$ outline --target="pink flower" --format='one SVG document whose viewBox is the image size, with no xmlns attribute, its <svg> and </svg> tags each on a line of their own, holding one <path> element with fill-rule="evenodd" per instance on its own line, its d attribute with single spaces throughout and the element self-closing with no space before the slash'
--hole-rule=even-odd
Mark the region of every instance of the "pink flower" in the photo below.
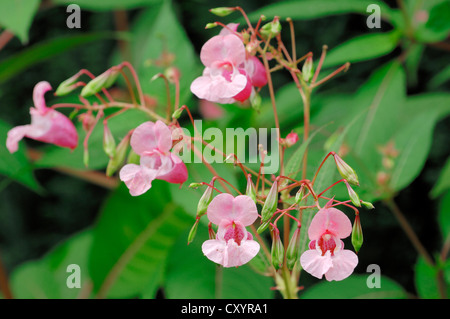
<svg viewBox="0 0 450 319">
<path fill-rule="evenodd" d="M 202 246 L 202 251 L 208 259 L 225 267 L 235 267 L 240 266 L 248 262 L 258 254 L 260 248 L 259 244 L 253 240 L 251 233 L 247 232 L 245 227 L 250 225 L 257 219 L 258 214 L 255 202 L 249 196 L 241 195 L 234 197 L 226 192 L 215 197 L 208 206 L 207 215 L 210 222 L 219 226 L 217 233 L 216 238 L 205 241 Z"/>
<path fill-rule="evenodd" d="M 53 109 L 46 106 L 44 96 L 46 92 L 52 89 L 50 83 L 43 81 L 35 85 L 33 95 L 34 107 L 30 108 L 31 124 L 27 125 L 18 126 L 10 130 L 7 135 L 6 146 L 11 153 L 18 151 L 18 142 L 26 137 L 43 142 L 73 149 L 78 145 L 78 134 L 74 125 L 65 115 Z"/>
<path fill-rule="evenodd" d="M 131 137 L 130 143 L 132 148 L 136 154 L 140 155 L 140 165 L 132 164 L 128 164 L 123 167 L 120 172 L 120 178 L 128 187 L 132 196 L 137 196 L 143 194 L 151 188 L 151 184 L 154 179 L 158 179 L 167 181 L 171 183 L 180 184 L 184 183 L 187 179 L 187 169 L 185 165 L 178 156 L 170 152 L 172 145 L 172 135 L 170 130 L 161 120 L 154 123 L 149 121 L 142 124 L 135 129 Z"/>
<path fill-rule="evenodd" d="M 323 274 L 328 281 L 336 280 L 337 281 L 342 280 L 351 275 L 358 262 L 358 257 L 354 252 L 344 249 L 344 244 L 341 239 L 347 237 L 351 234 L 352 228 L 351 222 L 345 214 L 337 209 L 324 207 L 314 217 L 308 230 L 308 235 L 311 241 L 309 245 L 310 249 L 306 251 L 301 255 L 300 262 L 304 270 L 321 280 Z"/>
<path fill-rule="evenodd" d="M 259 59 L 253 56 L 247 57 L 247 53 L 243 42 L 234 32 L 237 28 L 238 24 L 229 24 L 230 30 L 224 28 L 221 33 L 207 41 L 201 49 L 200 58 L 205 67 L 203 74 L 192 82 L 191 86 L 191 90 L 198 98 L 207 100 L 213 102 L 225 104 L 235 103 L 237 101 L 243 102 L 249 98 L 254 94 L 254 87 L 261 87 L 267 84 L 267 79 L 265 69 Z"/>
</svg>

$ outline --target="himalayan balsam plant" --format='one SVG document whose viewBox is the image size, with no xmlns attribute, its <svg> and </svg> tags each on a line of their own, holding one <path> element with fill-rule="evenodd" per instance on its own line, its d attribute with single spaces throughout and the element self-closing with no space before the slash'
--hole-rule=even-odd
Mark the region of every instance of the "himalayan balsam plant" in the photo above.
<svg viewBox="0 0 450 319">
<path fill-rule="evenodd" d="M 346 63 L 327 76 L 319 78 L 326 53 L 325 45 L 315 68 L 311 52 L 299 57 L 296 52 L 293 22 L 288 19 L 292 51 L 288 51 L 281 38 L 281 24 L 278 17 L 267 23 L 262 15 L 256 25 L 251 24 L 245 12 L 239 7 L 212 8 L 211 13 L 222 17 L 239 11 L 247 22 L 245 26 L 217 22 L 209 23 L 206 27 L 220 29 L 217 34 L 206 42 L 201 49 L 200 59 L 204 67 L 203 73 L 190 84 L 191 92 L 201 100 L 210 103 L 250 105 L 249 112 L 258 112 L 262 92 L 269 94 L 272 106 L 274 123 L 277 133 L 279 164 L 277 174 L 264 174 L 265 161 L 258 163 L 259 170 L 253 170 L 234 154 L 228 154 L 200 139 L 203 146 L 211 148 L 226 160 L 233 159 L 236 168 L 247 183 L 246 189 L 240 189 L 218 174 L 203 155 L 195 141 L 199 138 L 186 135 L 178 120 L 186 112 L 196 131 L 195 121 L 187 105 L 179 105 L 180 72 L 174 67 L 168 67 L 165 73 L 156 74 L 153 80 L 160 78 L 165 81 L 166 87 L 174 86 L 176 91 L 173 106 L 168 92 L 166 114 L 159 114 L 148 104 L 133 66 L 127 62 L 114 66 L 97 76 L 86 70 L 81 70 L 58 86 L 54 94 L 61 97 L 82 88 L 79 97 L 81 104 L 61 103 L 48 107 L 43 96 L 52 89 L 48 82 L 42 81 L 35 85 L 33 96 L 34 106 L 30 111 L 32 124 L 15 127 L 9 131 L 6 142 L 9 152 L 16 152 L 20 140 L 27 138 L 68 148 L 84 147 L 84 163 L 89 164 L 88 139 L 96 125 L 103 125 L 103 150 L 110 158 L 106 171 L 107 176 L 118 175 L 134 197 L 147 193 L 155 179 L 180 185 L 180 193 L 188 177 L 188 170 L 179 152 L 193 152 L 213 175 L 212 180 L 193 183 L 188 187 L 204 189 L 199 202 L 195 221 L 187 239 L 188 244 L 195 240 L 203 241 L 201 250 L 206 258 L 223 267 L 239 267 L 259 258 L 269 261 L 265 275 L 273 277 L 276 288 L 284 298 L 296 298 L 299 290 L 299 276 L 302 269 L 314 277 L 340 281 L 351 275 L 358 263 L 357 254 L 363 242 L 359 207 L 373 208 L 372 204 L 361 200 L 354 188 L 360 185 L 356 172 L 335 152 L 326 153 L 316 172 L 307 172 L 308 144 L 310 136 L 310 105 L 314 90 L 350 66 Z M 281 137 L 272 74 L 281 70 L 288 72 L 299 91 L 299 107 L 303 107 L 303 134 L 301 142 L 296 132 Z M 140 110 L 153 119 L 133 128 L 117 144 L 107 121 L 131 109 Z M 301 174 L 300 181 L 285 173 L 284 153 L 286 149 L 302 142 L 304 149 L 296 158 Z M 316 180 L 324 163 L 331 158 L 335 161 L 336 167 L 342 178 L 322 189 L 317 188 Z M 130 103 L 117 101 L 108 90 L 115 84 L 120 75 L 125 81 L 132 99 Z M 340 201 L 324 193 L 343 183 L 348 189 L 348 200 Z M 78 145 L 78 134 L 71 120 L 76 117 L 82 124 L 85 134 L 82 145 Z M 303 214 L 306 210 L 313 211 L 313 218 L 304 231 L 308 236 L 301 236 Z M 209 238 L 196 238 L 198 227 L 208 224 Z M 353 224 L 344 212 L 337 208 L 344 205 L 355 211 Z M 57 110 L 62 108 L 74 109 L 69 118 Z M 353 250 L 345 247 L 342 240 L 350 236 Z M 269 152 L 259 145 L 261 159 Z M 96 98 L 95 102 L 88 101 L 88 97 Z"/>
</svg>

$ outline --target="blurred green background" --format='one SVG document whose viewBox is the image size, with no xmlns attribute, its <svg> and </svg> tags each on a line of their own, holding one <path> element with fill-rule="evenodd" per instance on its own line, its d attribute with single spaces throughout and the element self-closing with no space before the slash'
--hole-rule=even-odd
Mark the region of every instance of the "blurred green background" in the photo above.
<svg viewBox="0 0 450 319">
<path fill-rule="evenodd" d="M 50 82 L 54 88 L 82 68 L 98 74 L 123 60 L 129 60 L 138 71 L 144 91 L 156 101 L 156 110 L 163 112 L 165 97 L 162 81 L 150 82 L 151 76 L 165 69 L 158 62 L 164 50 L 173 54 L 173 64 L 181 70 L 181 103 L 188 105 L 196 117 L 201 118 L 197 100 L 189 92 L 189 84 L 203 70 L 198 55 L 204 42 L 217 33 L 218 29 L 203 29 L 209 21 L 242 22 L 237 13 L 220 19 L 207 12 L 212 7 L 241 5 L 254 21 L 263 13 L 269 19 L 278 14 L 283 22 L 283 40 L 288 44 L 290 38 L 285 18 L 294 19 L 298 57 L 311 51 L 316 62 L 325 43 L 329 48 L 324 75 L 348 61 L 352 63 L 349 70 L 323 86 L 313 95 L 311 120 L 314 130 L 325 125 L 311 142 L 311 154 L 308 164 L 310 175 L 329 151 L 347 151 L 347 159 L 360 175 L 361 188 L 358 192 L 363 200 L 372 201 L 377 209 L 370 211 L 362 209 L 361 216 L 365 240 L 354 275 L 340 283 L 321 282 L 302 272 L 300 280 L 306 298 L 358 297 L 391 298 L 440 298 L 449 295 L 450 265 L 447 257 L 450 244 L 450 177 L 449 150 L 450 79 L 449 58 L 450 2 L 445 0 L 375 1 L 344 0 L 264 1 L 208 1 L 144 0 L 78 1 L 0 0 L 1 49 L 0 54 L 0 136 L 3 142 L 10 127 L 28 123 L 33 85 L 42 80 Z M 200 229 L 195 242 L 187 247 L 186 240 L 201 192 L 156 181 L 150 192 L 138 198 L 130 198 L 125 186 L 101 177 L 92 181 L 92 171 L 103 172 L 108 158 L 101 151 L 101 128 L 94 131 L 90 146 L 91 160 L 87 170 L 83 164 L 81 147 L 72 152 L 29 140 L 23 141 L 18 153 L 10 155 L 2 142 L 0 148 L 0 253 L 13 295 L 18 298 L 67 298 L 94 296 L 122 298 L 279 298 L 270 279 L 254 272 L 265 268 L 261 260 L 237 269 L 225 269 L 217 282 L 217 268 L 201 254 L 201 242 L 207 238 L 206 226 Z M 280 71 L 273 75 L 283 136 L 293 130 L 302 133 L 302 115 L 301 100 L 287 73 Z M 204 126 L 229 127 L 270 127 L 274 125 L 267 89 L 262 89 L 263 102 L 259 113 L 247 108 L 225 106 L 226 114 L 222 119 L 205 121 Z M 377 174 L 385 170 L 379 148 L 392 140 L 400 154 L 386 173 L 390 178 L 383 187 L 377 181 Z M 141 114 L 131 112 L 111 122 L 111 128 L 118 139 L 144 120 Z M 434 264 L 428 264 L 415 248 L 398 219 L 399 214 L 405 218 Z M 81 265 L 83 289 L 68 289 L 66 266 L 72 263 Z M 380 265 L 383 288 L 370 290 L 365 286 L 369 264 Z M 68 3 L 77 3 L 81 8 L 81 29 L 69 29 L 66 25 Z M 367 5 L 379 4 L 383 20 L 379 29 L 367 27 Z M 245 181 L 231 165 L 214 165 L 222 175 L 244 189 Z M 189 164 L 190 182 L 209 181 L 212 175 L 200 164 Z M 76 93 L 60 99 L 47 94 L 47 104 L 77 101 Z M 324 173 L 331 182 L 321 181 L 325 187 L 332 183 L 335 172 L 325 165 Z M 123 85 L 117 85 L 113 94 L 126 97 Z M 287 159 L 296 150 L 294 146 L 287 154 Z M 187 117 L 180 121 L 190 127 Z M 345 198 L 344 188 L 337 195 Z M 329 140 L 339 133 L 337 140 Z"/>
</svg>

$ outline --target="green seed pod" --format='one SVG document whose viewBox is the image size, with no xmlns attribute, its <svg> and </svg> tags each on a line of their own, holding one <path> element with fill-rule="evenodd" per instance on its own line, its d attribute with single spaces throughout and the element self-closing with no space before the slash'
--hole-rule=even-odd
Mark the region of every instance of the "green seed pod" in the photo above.
<svg viewBox="0 0 450 319">
<path fill-rule="evenodd" d="M 360 220 L 359 215 L 356 215 L 355 218 L 352 229 L 351 240 L 351 241 L 356 253 L 359 251 L 363 243 L 363 234 Z"/>
<path fill-rule="evenodd" d="M 261 212 L 261 219 L 262 223 L 269 221 L 275 212 L 278 204 L 278 184 L 277 180 L 275 180 L 267 196 Z"/>
<path fill-rule="evenodd" d="M 273 231 L 271 254 L 272 264 L 276 270 L 282 267 L 284 259 L 284 249 L 283 244 L 280 238 L 279 230 L 275 227 Z"/>
</svg>

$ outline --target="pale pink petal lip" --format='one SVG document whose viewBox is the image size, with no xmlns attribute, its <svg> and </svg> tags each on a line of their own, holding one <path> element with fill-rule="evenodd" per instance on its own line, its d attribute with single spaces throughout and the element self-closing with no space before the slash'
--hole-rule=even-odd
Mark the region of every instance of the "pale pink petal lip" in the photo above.
<svg viewBox="0 0 450 319">
<path fill-rule="evenodd" d="M 311 249 L 306 251 L 301 255 L 300 260 L 301 265 L 305 271 L 309 273 L 313 276 L 321 279 L 326 272 L 333 266 L 331 255 L 329 251 L 323 256 L 315 249 Z"/>
<path fill-rule="evenodd" d="M 121 180 L 126 184 L 129 189 L 131 196 L 138 196 L 148 191 L 151 187 L 151 183 L 155 177 L 145 173 L 143 169 L 139 165 L 133 164 L 128 164 L 121 168 L 119 175 Z"/>
<path fill-rule="evenodd" d="M 7 135 L 6 146 L 10 153 L 15 153 L 18 149 L 18 142 L 24 138 L 32 129 L 31 125 L 21 125 L 23 126 L 19 126 L 15 127 L 9 131 L 8 131 Z"/>
<path fill-rule="evenodd" d="M 332 260 L 333 266 L 325 274 L 326 280 L 330 281 L 334 280 L 339 281 L 344 279 L 351 275 L 358 263 L 358 259 L 357 255 L 353 252 L 349 250 L 343 250 L 338 253 L 334 255 Z"/>
<path fill-rule="evenodd" d="M 202 250 L 205 256 L 212 261 L 218 264 L 223 264 L 224 260 L 224 252 L 226 248 L 226 244 L 225 241 L 221 241 L 213 239 L 209 239 L 211 240 L 206 240 L 202 245 Z"/>
<path fill-rule="evenodd" d="M 351 233 L 352 227 L 351 223 L 349 219 L 344 213 L 337 209 L 333 208 L 323 208 L 317 212 L 312 221 L 308 230 L 308 235 L 311 240 L 316 240 L 321 237 L 324 233 L 328 232 L 339 238 L 344 238 L 348 237 Z"/>
<path fill-rule="evenodd" d="M 191 84 L 191 90 L 197 97 L 201 99 L 205 99 L 212 102 L 221 103 L 220 101 L 224 99 L 232 98 L 238 94 L 246 88 L 248 82 L 247 77 L 241 74 L 236 74 L 230 82 L 223 77 L 200 76 L 194 80 Z"/>
</svg>

